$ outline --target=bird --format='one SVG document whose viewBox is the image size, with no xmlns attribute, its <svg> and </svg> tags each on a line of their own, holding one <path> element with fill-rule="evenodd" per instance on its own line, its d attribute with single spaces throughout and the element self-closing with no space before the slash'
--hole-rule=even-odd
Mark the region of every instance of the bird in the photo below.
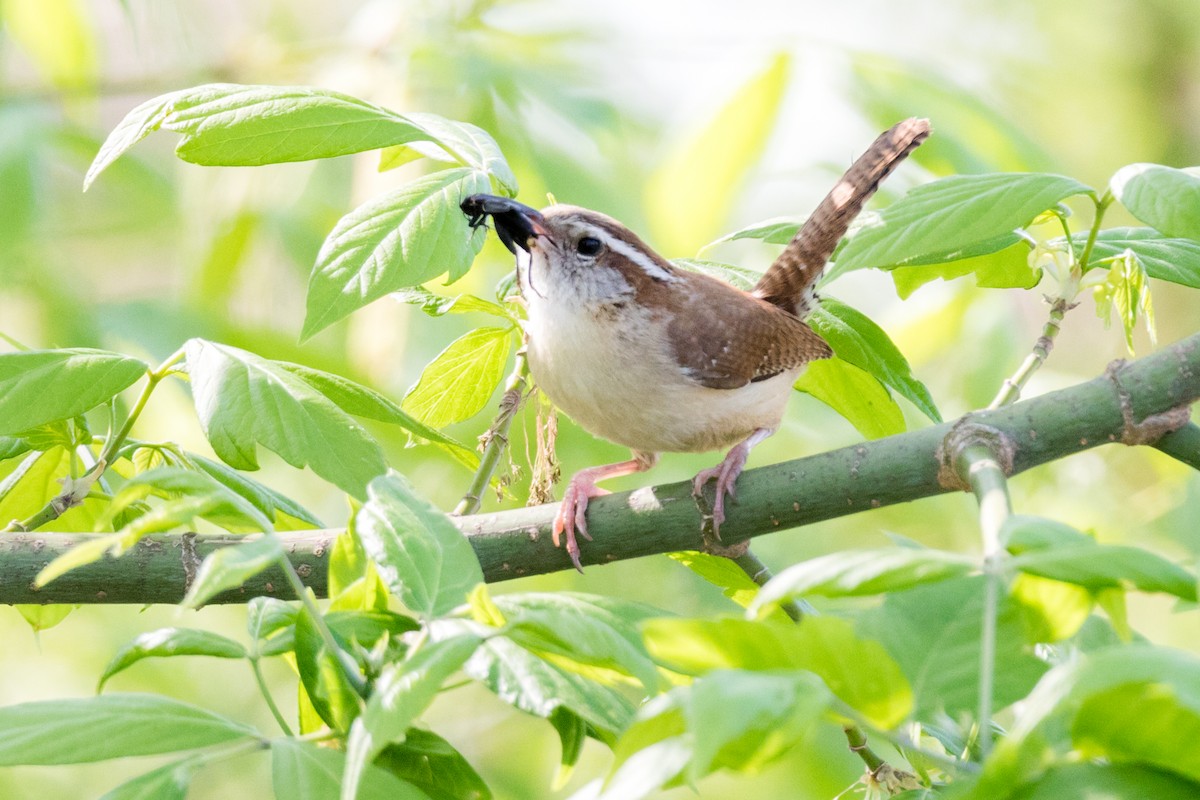
<svg viewBox="0 0 1200 800">
<path fill-rule="evenodd" d="M 699 498 L 707 482 L 716 481 L 711 511 L 712 535 L 718 539 L 725 516 L 725 498 L 735 499 L 735 484 L 753 447 L 779 428 L 792 387 L 807 363 L 833 355 L 830 346 L 804 321 L 817 302 L 814 287 L 844 233 L 883 179 L 931 133 L 928 120 L 911 118 L 888 129 L 850 167 L 750 292 L 708 275 L 679 267 L 660 255 L 621 222 L 601 212 L 559 203 L 538 211 L 511 198 L 481 193 L 468 196 L 459 205 L 474 229 L 491 217 L 494 231 L 516 258 L 517 282 L 526 313 L 523 322 L 527 362 L 533 379 L 554 405 L 590 433 L 631 449 L 631 459 L 581 470 L 570 479 L 551 529 L 556 547 L 563 536 L 571 563 L 582 573 L 580 537 L 590 541 L 586 515 L 589 500 L 606 493 L 597 482 L 650 469 L 664 452 L 702 452 L 729 448 L 722 462 L 695 475 L 692 492 Z"/>
</svg>

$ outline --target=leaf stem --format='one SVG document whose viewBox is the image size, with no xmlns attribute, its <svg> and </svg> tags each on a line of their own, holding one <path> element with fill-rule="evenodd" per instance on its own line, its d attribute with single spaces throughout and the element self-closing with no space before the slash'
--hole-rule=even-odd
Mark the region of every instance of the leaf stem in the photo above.
<svg viewBox="0 0 1200 800">
<path fill-rule="evenodd" d="M 1078 263 L 1082 272 L 1086 272 L 1090 266 L 1090 258 L 1107 208 L 1114 202 L 1115 198 L 1110 189 L 1106 191 L 1095 203 L 1095 214 L 1083 252 L 1079 259 Z"/>
<path fill-rule="evenodd" d="M 260 665 L 260 658 L 256 656 L 249 659 L 256 683 L 278 725 L 286 736 L 292 737 L 294 733 L 283 716 L 266 684 Z"/>
<path fill-rule="evenodd" d="M 1012 512 L 1006 474 L 993 447 L 978 439 L 964 443 L 955 463 L 959 476 L 970 486 L 978 501 L 983 549 L 982 571 L 985 577 L 985 585 L 981 639 L 979 698 L 977 721 L 980 729 L 979 742 L 980 751 L 986 757 L 992 745 L 992 730 L 991 723 L 995 669 L 996 634 L 1000 591 L 1006 556 L 1001 534 L 1002 527 Z"/>
<path fill-rule="evenodd" d="M 1072 301 L 1060 296 L 1053 300 L 1048 318 L 1041 335 L 1016 372 L 1010 377 L 1005 379 L 999 391 L 988 407 L 990 411 L 1012 403 L 1018 400 L 1027 382 L 1038 369 L 1044 364 L 1053 348 L 1055 340 L 1061 329 L 1061 324 L 1066 312 L 1074 306 Z"/>
<path fill-rule="evenodd" d="M 498 463 L 508 443 L 508 432 L 523 397 L 528 373 L 528 365 L 524 349 L 517 352 L 513 369 L 506 382 L 503 396 L 499 405 L 499 412 L 488 429 L 480 439 L 483 444 L 483 451 L 479 466 L 467 491 L 451 514 L 458 516 L 476 513 L 482 503 L 482 499 Z"/>
</svg>

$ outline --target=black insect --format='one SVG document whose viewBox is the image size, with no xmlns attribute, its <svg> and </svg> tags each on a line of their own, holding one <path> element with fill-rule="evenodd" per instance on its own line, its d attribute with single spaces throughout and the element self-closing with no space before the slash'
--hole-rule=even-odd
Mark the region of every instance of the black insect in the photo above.
<svg viewBox="0 0 1200 800">
<path fill-rule="evenodd" d="M 467 217 L 471 228 L 477 228 L 486 224 L 486 217 L 491 216 L 498 236 L 508 249 L 515 254 L 517 246 L 527 251 L 526 243 L 530 237 L 544 233 L 542 226 L 543 217 L 539 212 L 512 199 L 486 194 L 476 194 L 468 197 L 460 203 L 460 208 Z"/>
</svg>

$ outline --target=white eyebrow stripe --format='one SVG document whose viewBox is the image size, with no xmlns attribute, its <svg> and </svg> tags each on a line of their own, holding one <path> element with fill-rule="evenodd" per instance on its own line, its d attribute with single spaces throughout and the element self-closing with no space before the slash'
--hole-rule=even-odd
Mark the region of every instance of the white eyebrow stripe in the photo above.
<svg viewBox="0 0 1200 800">
<path fill-rule="evenodd" d="M 635 248 L 626 242 L 610 235 L 606 232 L 598 229 L 594 232 L 611 250 L 627 258 L 638 266 L 651 277 L 657 280 L 668 282 L 674 282 L 677 278 L 657 263 L 645 253 Z"/>
</svg>

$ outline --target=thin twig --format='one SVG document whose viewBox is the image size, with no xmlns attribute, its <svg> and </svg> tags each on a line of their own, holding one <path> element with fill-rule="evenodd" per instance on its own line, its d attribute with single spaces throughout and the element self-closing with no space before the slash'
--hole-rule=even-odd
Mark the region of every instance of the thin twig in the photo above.
<svg viewBox="0 0 1200 800">
<path fill-rule="evenodd" d="M 452 513 L 461 516 L 475 513 L 479 508 L 493 474 L 508 444 L 508 431 L 519 407 L 524 393 L 528 370 L 526 355 L 523 349 L 517 353 L 513 369 L 506 382 L 504 393 L 499 406 L 499 412 L 490 427 L 480 438 L 483 448 L 480 464 L 466 493 Z"/>
<path fill-rule="evenodd" d="M 1053 348 L 1055 340 L 1060 331 L 1062 321 L 1067 311 L 1074 307 L 1074 303 L 1063 297 L 1059 297 L 1052 301 L 1050 313 L 1041 335 L 1036 342 L 1032 350 L 1015 373 L 1010 377 L 1005 379 L 1000 390 L 988 407 L 989 411 L 1010 404 L 1018 400 L 1025 385 L 1032 376 L 1045 362 Z"/>
</svg>

